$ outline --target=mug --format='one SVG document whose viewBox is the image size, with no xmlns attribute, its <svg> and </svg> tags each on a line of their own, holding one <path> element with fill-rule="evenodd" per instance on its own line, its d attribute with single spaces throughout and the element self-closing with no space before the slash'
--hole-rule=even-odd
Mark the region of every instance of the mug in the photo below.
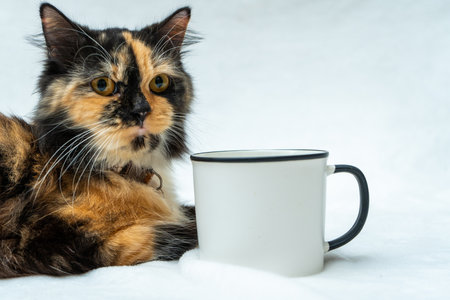
<svg viewBox="0 0 450 300">
<path fill-rule="evenodd" d="M 310 275 L 322 271 L 324 262 L 324 253 L 342 246 L 357 236 L 363 227 L 368 214 L 369 202 L 368 186 L 364 175 L 358 168 L 348 165 L 327 165 L 328 152 L 322 150 L 283 149 L 279 150 L 241 150 L 206 152 L 191 155 L 193 171 L 196 214 L 200 259 L 209 260 L 265 270 L 291 277 Z M 360 198 L 359 214 L 352 228 L 339 238 L 324 243 L 326 179 L 328 175 L 346 171 L 355 176 L 359 186 Z"/>
</svg>

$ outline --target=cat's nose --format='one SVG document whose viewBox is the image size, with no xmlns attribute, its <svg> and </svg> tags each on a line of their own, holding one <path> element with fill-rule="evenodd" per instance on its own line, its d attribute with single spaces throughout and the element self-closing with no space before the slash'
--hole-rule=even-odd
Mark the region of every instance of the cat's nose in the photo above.
<svg viewBox="0 0 450 300">
<path fill-rule="evenodd" d="M 151 108 L 147 100 L 142 96 L 138 96 L 131 111 L 131 114 L 136 118 L 139 123 L 140 126 L 142 127 L 144 121 L 147 115 L 151 112 Z"/>
</svg>

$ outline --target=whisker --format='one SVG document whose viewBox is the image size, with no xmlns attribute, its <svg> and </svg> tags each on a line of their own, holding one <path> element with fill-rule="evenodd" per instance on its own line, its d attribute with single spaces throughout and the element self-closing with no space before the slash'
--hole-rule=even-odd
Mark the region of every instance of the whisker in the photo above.
<svg viewBox="0 0 450 300">
<path fill-rule="evenodd" d="M 89 199 L 89 195 L 90 181 L 92 172 L 96 162 L 99 156 L 97 156 L 94 160 L 92 164 L 91 168 L 89 172 L 87 183 L 88 188 L 87 189 L 88 197 Z M 115 137 L 116 137 L 118 133 L 116 133 L 110 138 L 110 142 L 109 142 L 108 146 L 111 145 Z M 103 167 L 101 163 L 100 172 L 102 172 Z M 101 151 L 106 151 L 107 147 L 106 147 Z M 100 155 L 102 152 L 99 153 L 99 154 Z"/>
<path fill-rule="evenodd" d="M 63 163 L 61 167 L 60 175 L 58 180 L 60 192 L 64 199 L 67 204 L 69 204 L 65 197 L 63 193 L 61 184 L 62 182 L 62 178 L 63 176 L 67 171 L 77 160 L 79 155 L 84 152 L 86 147 L 92 143 L 93 143 L 93 139 L 87 143 L 77 155 L 76 157 L 72 159 L 68 166 L 64 169 L 65 164 L 70 156 L 70 153 L 74 151 L 74 150 L 78 148 L 78 145 L 72 149 L 69 153 L 65 155 L 66 158 Z M 83 144 L 86 141 L 93 138 L 95 135 L 94 133 L 93 135 L 89 136 L 79 143 L 79 145 Z M 72 204 L 73 206 L 73 201 Z"/>
<path fill-rule="evenodd" d="M 72 149 L 69 147 L 65 149 L 59 154 L 57 155 L 55 160 L 49 159 L 46 164 L 42 169 L 40 174 L 36 181 L 36 182 L 33 188 L 35 195 L 34 199 L 35 201 L 45 180 L 50 173 L 64 157 L 69 153 L 65 152 Z M 82 138 L 89 133 L 87 132 L 76 136 L 77 138 L 69 145 L 71 145 L 75 144 L 78 140 Z M 41 175 L 44 173 L 47 167 L 50 163 L 52 163 L 51 164 L 44 176 Z M 61 146 L 58 150 L 58 151 L 63 148 Z M 54 157 L 57 153 L 55 151 Z"/>
<path fill-rule="evenodd" d="M 39 141 L 55 130 L 56 128 L 64 124 L 64 121 L 61 122 L 55 126 L 50 130 L 45 133 L 45 134 L 34 140 L 34 142 L 38 142 Z"/>
<path fill-rule="evenodd" d="M 77 173 L 81 166 L 82 168 L 82 163 L 92 150 L 94 147 L 91 146 L 95 145 L 95 141 L 93 139 L 89 144 L 84 147 L 83 149 L 87 148 L 88 150 L 81 158 L 79 162 L 78 166 L 74 174 L 74 179 L 73 179 L 74 181 Z M 105 128 L 95 134 L 92 138 L 99 136 L 102 134 L 107 132 L 108 130 L 109 132 L 109 128 Z M 81 154 L 80 152 L 77 156 Z"/>
<path fill-rule="evenodd" d="M 111 138 L 110 137 L 108 138 L 101 144 L 96 151 L 91 157 L 91 158 L 88 162 L 80 175 L 78 180 L 74 188 L 73 187 L 73 192 L 72 201 L 74 201 L 76 193 L 76 191 L 84 173 L 91 162 L 91 160 L 94 164 L 95 160 L 93 162 L 94 157 L 96 157 L 100 150 L 101 152 L 103 147 Z M 72 184 L 74 185 L 76 176 L 76 173 L 75 173 Z"/>
<path fill-rule="evenodd" d="M 70 154 L 75 148 L 70 147 L 91 133 L 90 131 L 85 131 L 76 135 L 67 141 L 57 149 L 53 155 L 49 158 L 47 162 L 42 169 L 39 175 L 33 188 L 36 191 L 34 199 L 35 201 L 43 184 L 47 177 L 50 173 L 65 156 Z M 52 163 L 43 177 L 42 175 L 45 170 L 46 170 L 50 163 Z M 102 125 L 101 124 L 94 126 L 93 130 L 98 127 Z M 66 147 L 64 146 L 69 145 Z"/>
<path fill-rule="evenodd" d="M 67 141 L 57 149 L 47 162 L 42 169 L 43 170 L 45 170 L 49 163 L 50 164 L 51 163 L 53 158 L 56 157 L 60 157 L 58 156 L 65 152 L 68 148 L 64 148 L 67 144 L 71 145 L 79 139 L 90 133 L 87 131 L 76 135 Z M 39 177 L 38 176 L 37 181 L 39 181 L 41 177 L 42 171 Z M 63 152 L 59 154 L 58 154 L 62 149 L 63 151 Z"/>
<path fill-rule="evenodd" d="M 80 144 L 83 143 L 88 140 L 90 139 L 92 140 L 88 142 L 72 160 L 69 165 L 65 170 L 62 167 L 62 173 L 61 171 L 60 178 L 64 175 L 64 174 L 70 167 L 71 166 L 78 161 L 78 157 L 83 154 L 85 150 L 93 145 L 96 142 L 92 139 L 95 137 L 107 131 L 109 129 L 103 129 L 98 132 L 94 133 L 90 136 L 81 142 Z M 64 161 L 63 165 L 63 167 L 65 163 Z M 81 162 L 83 160 L 82 158 Z"/>
</svg>

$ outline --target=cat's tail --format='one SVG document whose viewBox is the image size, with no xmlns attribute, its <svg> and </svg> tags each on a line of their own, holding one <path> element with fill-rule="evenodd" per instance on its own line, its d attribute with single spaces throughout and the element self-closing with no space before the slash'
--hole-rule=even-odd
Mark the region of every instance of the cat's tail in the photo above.
<svg viewBox="0 0 450 300">
<path fill-rule="evenodd" d="M 154 257 L 155 260 L 175 260 L 180 258 L 185 252 L 198 246 L 197 229 L 195 215 L 195 207 L 191 206 L 184 206 L 182 208 L 187 220 L 181 223 L 157 225 L 156 229 L 156 237 L 154 243 L 155 256 Z"/>
</svg>

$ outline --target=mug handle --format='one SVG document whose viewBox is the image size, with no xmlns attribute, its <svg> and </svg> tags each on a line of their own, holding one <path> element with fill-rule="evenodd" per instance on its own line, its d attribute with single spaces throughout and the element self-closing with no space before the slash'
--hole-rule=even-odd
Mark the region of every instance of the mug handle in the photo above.
<svg viewBox="0 0 450 300">
<path fill-rule="evenodd" d="M 333 250 L 342 246 L 346 244 L 356 237 L 362 229 L 366 221 L 368 215 L 369 203 L 369 194 L 367 182 L 364 175 L 361 170 L 353 166 L 349 165 L 331 165 L 327 166 L 328 170 L 328 175 L 344 172 L 352 174 L 356 179 L 358 183 L 359 188 L 360 200 L 359 212 L 355 222 L 349 231 L 348 231 L 340 237 L 330 241 L 326 243 L 325 252 Z"/>
</svg>

